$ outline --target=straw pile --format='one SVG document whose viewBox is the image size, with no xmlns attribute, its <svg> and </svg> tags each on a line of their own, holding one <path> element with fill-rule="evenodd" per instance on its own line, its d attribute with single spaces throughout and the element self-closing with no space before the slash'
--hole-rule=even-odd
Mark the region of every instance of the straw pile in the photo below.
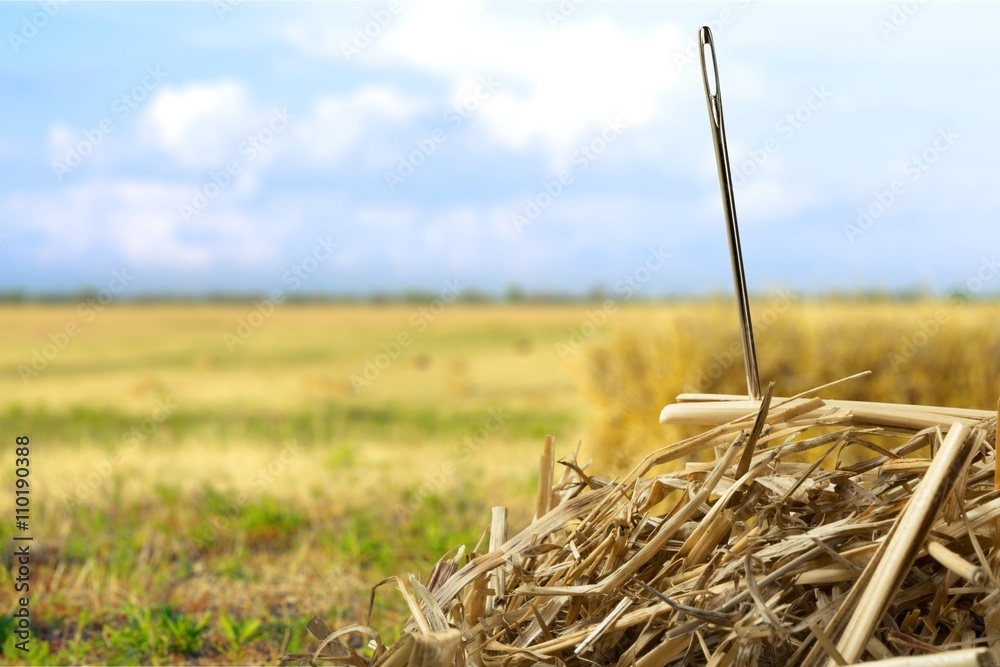
<svg viewBox="0 0 1000 667">
<path fill-rule="evenodd" d="M 551 438 L 542 457 L 537 520 L 508 540 L 505 509 L 495 508 L 489 550 L 440 561 L 426 581 L 393 579 L 414 615 L 401 640 L 388 649 L 373 629 L 357 625 L 335 632 L 316 618 L 310 627 L 322 642 L 315 654 L 285 656 L 283 664 L 302 662 L 361 665 L 789 665 L 830 666 L 877 660 L 880 665 L 992 665 L 1000 642 L 1000 542 L 1000 476 L 996 464 L 996 416 L 987 411 L 823 400 L 814 396 L 837 382 L 789 399 L 773 398 L 770 387 L 762 401 L 752 403 L 725 396 L 684 396 L 664 410 L 661 420 L 712 425 L 705 433 L 653 451 L 623 479 L 610 481 L 591 474 L 573 459 L 562 461 L 561 479 L 554 481 Z M 657 474 L 655 467 L 714 447 L 713 463 L 688 463 L 674 472 Z M 372 656 L 362 657 L 340 639 L 356 631 L 368 635 Z M 853 446 L 854 463 L 840 460 L 846 446 Z"/>
</svg>

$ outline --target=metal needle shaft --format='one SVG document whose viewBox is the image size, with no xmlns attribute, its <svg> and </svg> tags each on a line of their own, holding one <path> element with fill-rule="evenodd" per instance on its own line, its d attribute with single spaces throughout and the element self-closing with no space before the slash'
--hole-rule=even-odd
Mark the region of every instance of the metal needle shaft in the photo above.
<svg viewBox="0 0 1000 667">
<path fill-rule="evenodd" d="M 716 56 L 711 30 L 707 27 L 702 27 L 699 32 L 701 66 L 714 144 L 724 211 L 727 227 L 729 247 L 736 295 L 740 318 L 747 385 L 750 398 L 758 401 L 761 397 L 759 375 L 738 228 L 723 114 Z M 706 57 L 706 45 L 712 62 L 713 77 L 710 81 Z"/>
</svg>

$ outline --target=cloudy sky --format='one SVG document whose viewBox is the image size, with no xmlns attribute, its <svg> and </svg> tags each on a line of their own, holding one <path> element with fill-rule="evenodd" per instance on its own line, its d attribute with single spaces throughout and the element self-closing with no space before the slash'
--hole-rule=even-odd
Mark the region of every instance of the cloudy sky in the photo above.
<svg viewBox="0 0 1000 667">
<path fill-rule="evenodd" d="M 362 293 L 374 290 L 441 289 L 447 280 L 497 293 L 515 282 L 529 290 L 583 291 L 638 276 L 643 294 L 729 292 L 731 283 L 720 197 L 696 46 L 700 25 L 714 29 L 749 287 L 757 292 L 784 286 L 803 291 L 919 288 L 946 291 L 987 273 L 1000 250 L 1000 112 L 1000 3 L 575 3 L 394 2 L 368 4 L 168 3 L 3 3 L 0 7 L 0 256 L 0 289 L 44 291 L 105 287 L 116 271 L 127 277 L 127 291 L 292 290 Z"/>
</svg>

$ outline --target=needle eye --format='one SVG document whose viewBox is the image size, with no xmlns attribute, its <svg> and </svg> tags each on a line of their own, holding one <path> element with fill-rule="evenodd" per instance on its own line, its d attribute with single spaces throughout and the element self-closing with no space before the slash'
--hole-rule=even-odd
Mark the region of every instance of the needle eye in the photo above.
<svg viewBox="0 0 1000 667">
<path fill-rule="evenodd" d="M 709 42 L 702 45 L 702 59 L 706 64 L 705 68 L 706 72 L 710 71 L 715 75 L 711 77 L 706 77 L 706 83 L 709 96 L 714 97 L 718 95 L 719 84 L 717 67 L 715 60 L 714 45 Z M 708 65 L 710 62 L 710 68 Z"/>
</svg>

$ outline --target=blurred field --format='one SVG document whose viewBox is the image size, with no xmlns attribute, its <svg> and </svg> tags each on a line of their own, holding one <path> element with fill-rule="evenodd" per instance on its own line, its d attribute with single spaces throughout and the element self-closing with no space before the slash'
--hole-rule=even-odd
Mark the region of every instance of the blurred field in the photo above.
<svg viewBox="0 0 1000 667">
<path fill-rule="evenodd" d="M 281 306 L 231 352 L 223 338 L 254 311 L 251 306 L 158 306 L 109 308 L 87 323 L 74 307 L 4 307 L 0 322 L 0 409 L 4 439 L 27 433 L 33 440 L 33 622 L 43 641 L 30 661 L 64 663 L 274 662 L 283 650 L 301 650 L 307 618 L 317 612 L 335 624 L 366 617 L 370 586 L 395 571 L 425 571 L 441 552 L 459 542 L 474 544 L 488 523 L 490 505 L 512 501 L 512 522 L 526 523 L 539 444 L 546 431 L 556 432 L 565 448 L 583 436 L 579 395 L 569 371 L 551 350 L 585 314 L 581 308 L 453 308 L 429 322 L 417 306 L 355 307 Z M 413 342 L 358 395 L 351 384 L 400 332 L 410 332 Z M 37 374 L 22 379 L 19 369 L 71 322 L 80 330 Z M 400 604 L 389 594 L 376 605 L 376 620 L 385 627 L 399 621 Z M 11 573 L 5 569 L 0 586 L 2 608 L 13 608 Z M 7 567 L 12 524 L 0 522 Z M 0 513 L 12 517 L 13 493 L 2 493 Z M 5 661 L 13 655 L 9 626 L 3 625 Z M 4 463 L 3 488 L 13 490 L 13 469 Z"/>
<path fill-rule="evenodd" d="M 594 305 L 453 305 L 435 316 L 418 305 L 366 306 L 283 305 L 259 320 L 252 305 L 161 305 L 110 307 L 88 322 L 74 306 L 4 306 L 0 319 L 0 413 L 5 456 L 11 456 L 15 434 L 32 437 L 32 605 L 36 663 L 273 663 L 282 652 L 308 649 L 304 623 L 316 612 L 335 626 L 366 619 L 369 587 L 391 574 L 426 571 L 440 553 L 460 543 L 473 547 L 488 525 L 491 504 L 509 505 L 513 531 L 529 522 L 540 442 L 545 433 L 555 433 L 560 454 L 581 445 L 612 469 L 671 437 L 656 422 L 660 407 L 682 390 L 743 392 L 741 358 L 727 359 L 736 332 L 735 311 L 725 303 L 604 308 Z M 774 297 L 754 304 L 762 372 L 785 395 L 868 368 L 877 376 L 843 389 L 841 396 L 994 408 L 1000 380 L 997 303 L 920 302 L 787 303 L 785 308 Z M 378 594 L 373 623 L 388 628 L 402 621 L 402 605 L 392 594 Z M 10 521 L 0 522 L 5 551 L 0 602 L 12 609 Z M 13 516 L 13 471 L 4 463 L 0 515 Z M 18 662 L 7 625 L 0 625 L 5 660 Z M 79 328 L 61 350 L 58 343 L 70 322 Z M 241 318 L 251 335 L 239 339 Z M 392 348 L 402 333 L 410 343 Z M 35 351 L 37 375 L 28 374 Z"/>
<path fill-rule="evenodd" d="M 832 388 L 824 394 L 830 398 L 995 409 L 1000 391 L 1000 305 L 996 302 L 966 302 L 957 300 L 934 302 L 803 302 L 779 294 L 754 304 L 755 334 L 762 388 L 774 380 L 776 396 L 789 396 L 869 369 L 873 375 Z M 693 434 L 696 430 L 662 426 L 655 420 L 661 408 L 682 392 L 740 394 L 747 392 L 739 330 L 732 304 L 712 303 L 653 312 L 642 326 L 632 326 L 591 346 L 585 358 L 585 385 L 592 426 L 589 436 L 604 465 L 627 462 L 659 445 Z"/>
</svg>

